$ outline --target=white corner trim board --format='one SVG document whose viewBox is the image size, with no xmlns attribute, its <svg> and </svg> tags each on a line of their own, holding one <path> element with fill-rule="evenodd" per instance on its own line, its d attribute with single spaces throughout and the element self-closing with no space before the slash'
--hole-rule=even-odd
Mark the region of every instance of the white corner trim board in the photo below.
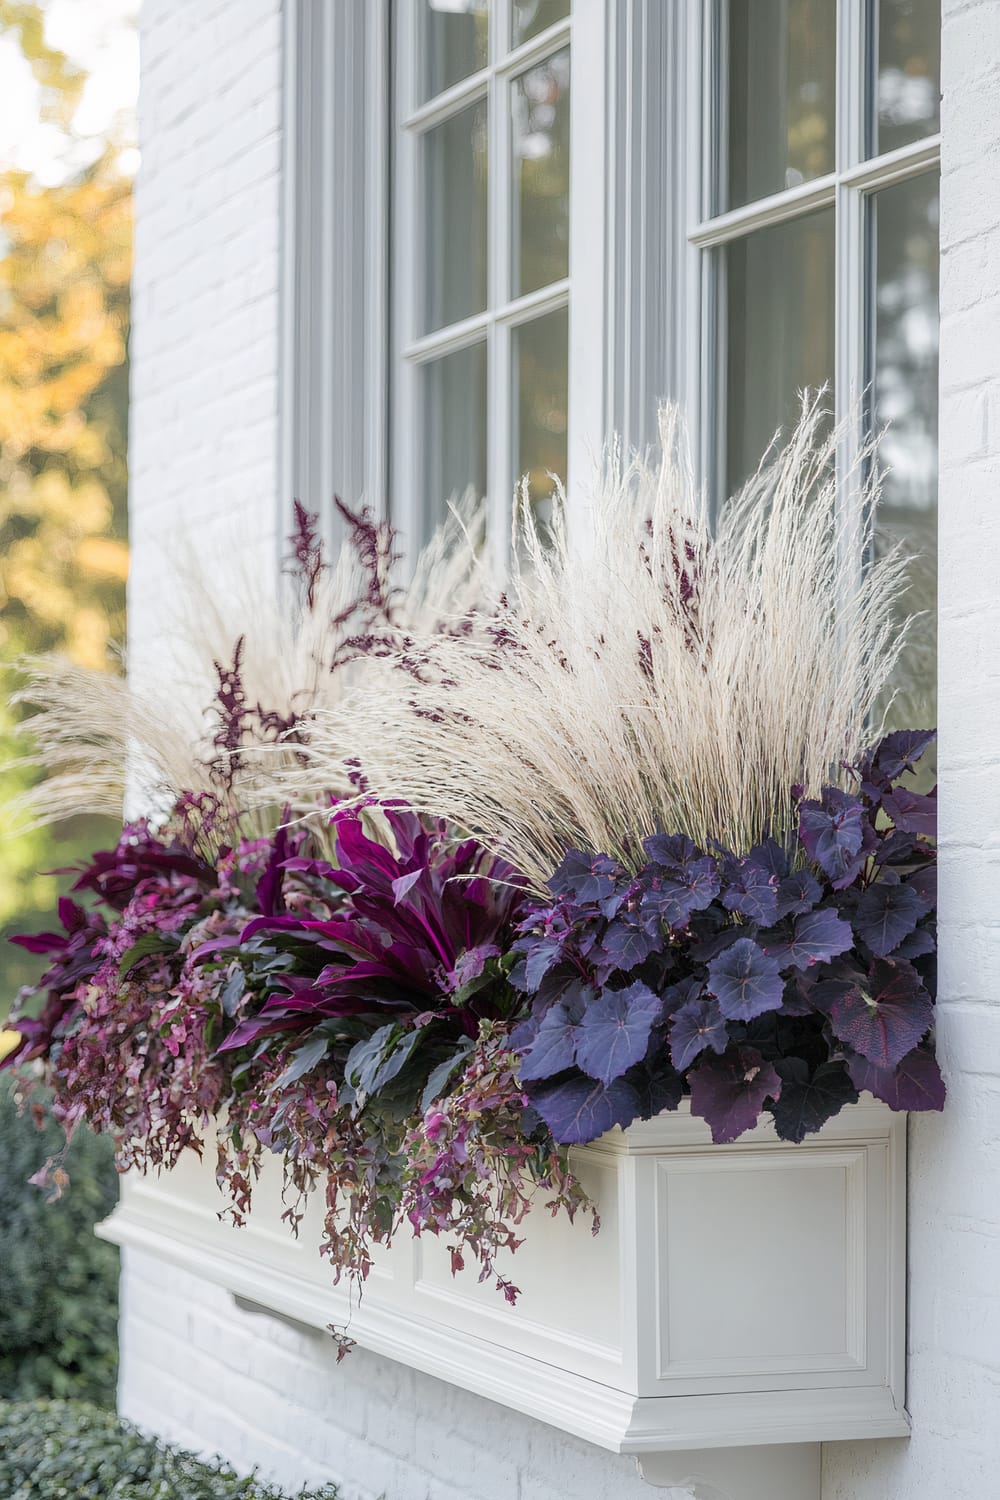
<svg viewBox="0 0 1000 1500">
<path fill-rule="evenodd" d="M 575 1166 L 601 1213 L 602 1231 L 533 1209 L 509 1271 L 522 1293 L 512 1307 L 470 1268 L 453 1278 L 445 1243 L 401 1235 L 390 1250 L 380 1252 L 361 1299 L 331 1284 L 329 1265 L 319 1256 L 321 1205 L 311 1203 L 296 1240 L 282 1222 L 279 1162 L 267 1161 L 245 1229 L 224 1221 L 210 1157 L 187 1156 L 170 1174 L 125 1178 L 121 1203 L 99 1232 L 121 1245 L 142 1248 L 222 1286 L 242 1300 L 312 1327 L 345 1326 L 359 1344 L 609 1449 L 638 1455 L 651 1483 L 686 1486 L 695 1496 L 818 1496 L 819 1442 L 907 1434 L 903 1386 L 905 1323 L 905 1119 L 865 1095 L 800 1147 L 780 1142 L 767 1122 L 729 1146 L 712 1145 L 705 1123 L 682 1109 L 610 1134 L 574 1153 Z M 722 1451 L 775 1444 L 771 1458 Z M 731 1488 L 736 1463 L 741 1487 Z"/>
</svg>

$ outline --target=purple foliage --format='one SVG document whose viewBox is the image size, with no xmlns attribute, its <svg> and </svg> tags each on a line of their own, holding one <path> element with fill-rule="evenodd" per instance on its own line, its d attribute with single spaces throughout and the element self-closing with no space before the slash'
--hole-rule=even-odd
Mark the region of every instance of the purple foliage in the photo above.
<svg viewBox="0 0 1000 1500">
<path fill-rule="evenodd" d="M 552 902 L 529 910 L 521 922 L 511 979 L 531 1001 L 532 1017 L 513 1034 L 526 1093 L 558 1141 L 580 1141 L 585 1129 L 620 1122 L 633 1096 L 636 1117 L 645 1117 L 636 1069 L 652 1070 L 679 1097 L 684 1087 L 718 1140 L 733 1139 L 768 1109 L 782 1138 L 799 1141 L 867 1087 L 888 1102 L 905 1098 L 907 1108 L 940 1108 L 944 1089 L 927 1039 L 933 1023 L 935 851 L 927 836 L 936 799 L 917 796 L 900 783 L 932 736 L 890 735 L 854 769 L 855 792 L 827 787 L 817 801 L 802 801 L 799 841 L 786 851 L 771 839 L 744 855 L 699 850 L 685 837 L 657 835 L 644 841 L 645 864 L 634 874 L 607 856 L 571 849 L 550 883 Z"/>
</svg>

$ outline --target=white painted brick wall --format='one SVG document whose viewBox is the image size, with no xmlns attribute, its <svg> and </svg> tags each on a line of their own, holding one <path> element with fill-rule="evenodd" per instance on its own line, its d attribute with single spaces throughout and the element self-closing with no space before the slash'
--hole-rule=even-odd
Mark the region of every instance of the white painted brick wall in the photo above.
<svg viewBox="0 0 1000 1500">
<path fill-rule="evenodd" d="M 939 1046 L 950 1090 L 946 1113 L 910 1121 L 910 1317 L 909 1400 L 914 1432 L 908 1441 L 828 1446 L 824 1455 L 824 1500 L 984 1500 L 1000 1494 L 1000 865 L 1000 114 L 1000 4 L 995 0 L 944 0 L 941 261 L 940 675 L 941 919 Z"/>
<path fill-rule="evenodd" d="M 633 1460 L 616 1456 L 390 1360 L 356 1348 L 339 1366 L 329 1337 L 237 1306 L 229 1294 L 144 1252 L 124 1251 L 120 1407 L 124 1416 L 204 1455 L 220 1452 L 242 1470 L 253 1464 L 288 1488 L 336 1479 L 343 1500 L 624 1500 L 648 1500 L 655 1494 L 669 1500 L 674 1491 L 652 1490 L 640 1478 Z"/>
</svg>

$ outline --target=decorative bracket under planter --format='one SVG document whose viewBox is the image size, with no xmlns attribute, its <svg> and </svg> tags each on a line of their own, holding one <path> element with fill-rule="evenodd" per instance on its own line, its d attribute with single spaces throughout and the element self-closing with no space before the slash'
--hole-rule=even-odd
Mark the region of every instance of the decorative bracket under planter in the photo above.
<svg viewBox="0 0 1000 1500">
<path fill-rule="evenodd" d="M 329 1265 L 319 1257 L 321 1205 L 311 1204 L 296 1240 L 282 1224 L 280 1164 L 269 1161 L 256 1190 L 253 1214 L 243 1230 L 222 1221 L 212 1161 L 190 1155 L 169 1175 L 125 1179 L 121 1204 L 100 1229 L 105 1237 L 175 1262 L 255 1305 L 310 1326 L 347 1325 L 357 1343 L 617 1452 L 635 1454 L 650 1484 L 686 1488 L 699 1500 L 818 1500 L 820 1442 L 907 1435 L 909 1426 L 903 1403 L 905 1316 L 905 1118 L 864 1095 L 800 1147 L 778 1141 L 768 1121 L 729 1146 L 712 1145 L 706 1125 L 683 1107 L 574 1151 L 575 1167 L 600 1210 L 601 1233 L 534 1208 L 509 1271 L 522 1294 L 512 1308 L 470 1268 L 453 1278 L 446 1243 L 401 1235 L 391 1251 L 380 1252 L 359 1304 L 346 1286 L 331 1287 Z"/>
</svg>

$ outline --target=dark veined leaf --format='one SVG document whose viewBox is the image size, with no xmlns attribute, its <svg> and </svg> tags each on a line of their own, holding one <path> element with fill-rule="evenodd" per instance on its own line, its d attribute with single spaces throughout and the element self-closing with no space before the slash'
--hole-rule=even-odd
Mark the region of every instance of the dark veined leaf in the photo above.
<svg viewBox="0 0 1000 1500">
<path fill-rule="evenodd" d="M 823 1062 L 813 1071 L 803 1058 L 793 1057 L 778 1061 L 775 1066 L 782 1081 L 780 1095 L 772 1106 L 777 1134 L 781 1139 L 798 1143 L 808 1134 L 816 1132 L 846 1105 L 857 1101 L 858 1091 L 843 1062 Z"/>
<path fill-rule="evenodd" d="M 935 1057 L 929 1049 L 921 1046 L 907 1053 L 894 1068 L 880 1068 L 861 1056 L 851 1057 L 848 1064 L 852 1079 L 859 1090 L 867 1091 L 896 1111 L 938 1111 L 943 1109 L 946 1096 L 945 1084 Z"/>
<path fill-rule="evenodd" d="M 882 808 L 891 819 L 897 831 L 935 839 L 937 831 L 937 801 L 936 790 L 928 794 L 915 793 L 904 787 L 899 786 L 882 798 Z"/>
<path fill-rule="evenodd" d="M 715 1144 L 732 1142 L 756 1124 L 765 1099 L 778 1100 L 783 1083 L 774 1067 L 764 1061 L 759 1052 L 749 1047 L 730 1048 L 722 1057 L 708 1056 L 689 1074 L 692 1113 L 708 1122 Z"/>
<path fill-rule="evenodd" d="M 919 731 L 901 730 L 886 735 L 874 750 L 862 763 L 861 772 L 864 779 L 883 786 L 896 780 L 906 772 L 915 769 L 916 764 L 936 737 L 936 730 Z"/>
<path fill-rule="evenodd" d="M 800 805 L 800 838 L 808 853 L 837 887 L 850 881 L 856 872 L 864 841 L 865 807 L 859 799 L 835 787 L 825 787 L 819 801 L 803 801 Z"/>
<path fill-rule="evenodd" d="M 796 915 L 811 911 L 821 897 L 821 887 L 813 875 L 807 869 L 794 872 L 781 881 L 778 888 L 777 919 L 789 915 Z"/>
<path fill-rule="evenodd" d="M 627 972 L 642 963 L 655 949 L 658 939 L 638 923 L 620 917 L 610 923 L 601 940 L 600 948 L 591 955 L 592 960 L 608 973 L 619 971 Z"/>
<path fill-rule="evenodd" d="M 894 1068 L 925 1036 L 933 1021 L 933 1001 L 910 964 L 876 960 L 864 985 L 821 986 L 824 991 L 839 991 L 829 1004 L 830 1025 L 838 1038 L 880 1068 Z"/>
<path fill-rule="evenodd" d="M 663 1003 L 644 983 L 638 981 L 619 991 L 604 990 L 585 1010 L 575 1036 L 575 1062 L 585 1073 L 607 1085 L 643 1059 L 648 1048 L 652 1028 L 662 1015 Z"/>
<path fill-rule="evenodd" d="M 455 1074 L 463 1064 L 475 1045 L 472 1038 L 463 1038 L 458 1044 L 455 1051 L 436 1066 L 429 1075 L 421 1097 L 420 1106 L 422 1112 L 426 1112 L 432 1103 L 440 1097 Z"/>
<path fill-rule="evenodd" d="M 590 904 L 604 901 L 614 895 L 621 870 L 616 861 L 605 855 L 594 855 L 570 848 L 548 882 L 549 887 L 555 895 L 568 895 L 581 904 Z"/>
<path fill-rule="evenodd" d="M 628 1071 L 623 1080 L 634 1090 L 637 1098 L 637 1118 L 650 1119 L 665 1110 L 676 1110 L 683 1096 L 684 1084 L 681 1075 L 671 1065 L 665 1049 L 656 1049 L 655 1040 L 649 1056 Z"/>
<path fill-rule="evenodd" d="M 650 862 L 667 867 L 686 864 L 699 857 L 702 853 L 690 838 L 684 835 L 657 834 L 649 836 L 643 840 L 643 848 Z"/>
<path fill-rule="evenodd" d="M 933 931 L 927 927 L 918 927 L 901 942 L 893 952 L 893 958 L 904 958 L 910 960 L 935 953 L 937 945 Z"/>
<path fill-rule="evenodd" d="M 673 1015 L 669 1035 L 670 1054 L 674 1067 L 680 1071 L 685 1071 L 699 1054 L 708 1048 L 720 1055 L 725 1052 L 728 1042 L 726 1023 L 717 1001 L 706 999 L 687 1003 Z"/>
<path fill-rule="evenodd" d="M 780 1006 L 784 988 L 778 961 L 768 956 L 751 938 L 740 938 L 708 963 L 707 989 L 717 998 L 723 1016 L 730 1020 L 747 1020 Z"/>
<path fill-rule="evenodd" d="M 550 1006 L 537 1023 L 526 1023 L 515 1032 L 514 1039 L 518 1045 L 524 1045 L 522 1037 L 531 1037 L 522 1057 L 519 1071 L 522 1082 L 537 1081 L 549 1078 L 574 1066 L 580 1025 L 589 1006 L 597 1000 L 597 992 L 591 987 L 577 983 L 566 992 L 563 999 Z M 532 1024 L 536 1027 L 532 1037 L 528 1028 Z"/>
<path fill-rule="evenodd" d="M 706 856 L 660 871 L 654 869 L 645 876 L 642 900 L 642 911 L 656 917 L 674 930 L 686 927 L 693 913 L 707 908 L 720 892 L 720 878 L 715 861 Z"/>
<path fill-rule="evenodd" d="M 765 926 L 771 925 L 778 918 L 778 894 L 780 879 L 787 869 L 787 862 L 779 846 L 770 841 L 768 845 L 760 846 L 743 858 L 726 866 L 728 884 L 722 895 L 722 902 L 725 907 Z"/>
<path fill-rule="evenodd" d="M 853 916 L 854 929 L 859 937 L 877 957 L 885 957 L 894 952 L 902 941 L 913 932 L 919 920 L 926 912 L 926 905 L 915 890 L 904 884 L 892 884 L 885 881 L 876 881 L 862 895 Z"/>
<path fill-rule="evenodd" d="M 623 1079 L 617 1079 L 607 1086 L 581 1074 L 576 1074 L 566 1079 L 543 1086 L 533 1085 L 528 1091 L 531 1103 L 547 1126 L 556 1142 L 562 1144 L 581 1144 L 594 1140 L 615 1126 L 628 1126 L 639 1114 L 639 1100 L 634 1089 Z"/>
<path fill-rule="evenodd" d="M 854 945 L 854 937 L 850 924 L 829 908 L 804 913 L 794 919 L 791 937 L 784 941 L 765 943 L 764 952 L 776 960 L 781 968 L 792 967 L 803 971 L 816 963 L 828 962 L 834 957 L 850 951 Z"/>
<path fill-rule="evenodd" d="M 118 966 L 119 977 L 124 978 L 140 963 L 150 956 L 163 954 L 175 951 L 178 945 L 175 937 L 156 931 L 150 931 L 143 934 L 123 955 Z"/>
<path fill-rule="evenodd" d="M 549 971 L 562 959 L 566 941 L 565 935 L 560 934 L 540 939 L 524 949 L 523 982 L 523 991 L 530 993 L 536 991 Z M 510 975 L 513 984 L 516 976 L 522 982 L 522 977 L 517 969 Z"/>
<path fill-rule="evenodd" d="M 274 1087 L 276 1093 L 300 1079 L 314 1068 L 326 1055 L 331 1044 L 329 1038 L 321 1035 L 311 1038 L 295 1050 L 289 1063 L 279 1076 Z"/>
</svg>

